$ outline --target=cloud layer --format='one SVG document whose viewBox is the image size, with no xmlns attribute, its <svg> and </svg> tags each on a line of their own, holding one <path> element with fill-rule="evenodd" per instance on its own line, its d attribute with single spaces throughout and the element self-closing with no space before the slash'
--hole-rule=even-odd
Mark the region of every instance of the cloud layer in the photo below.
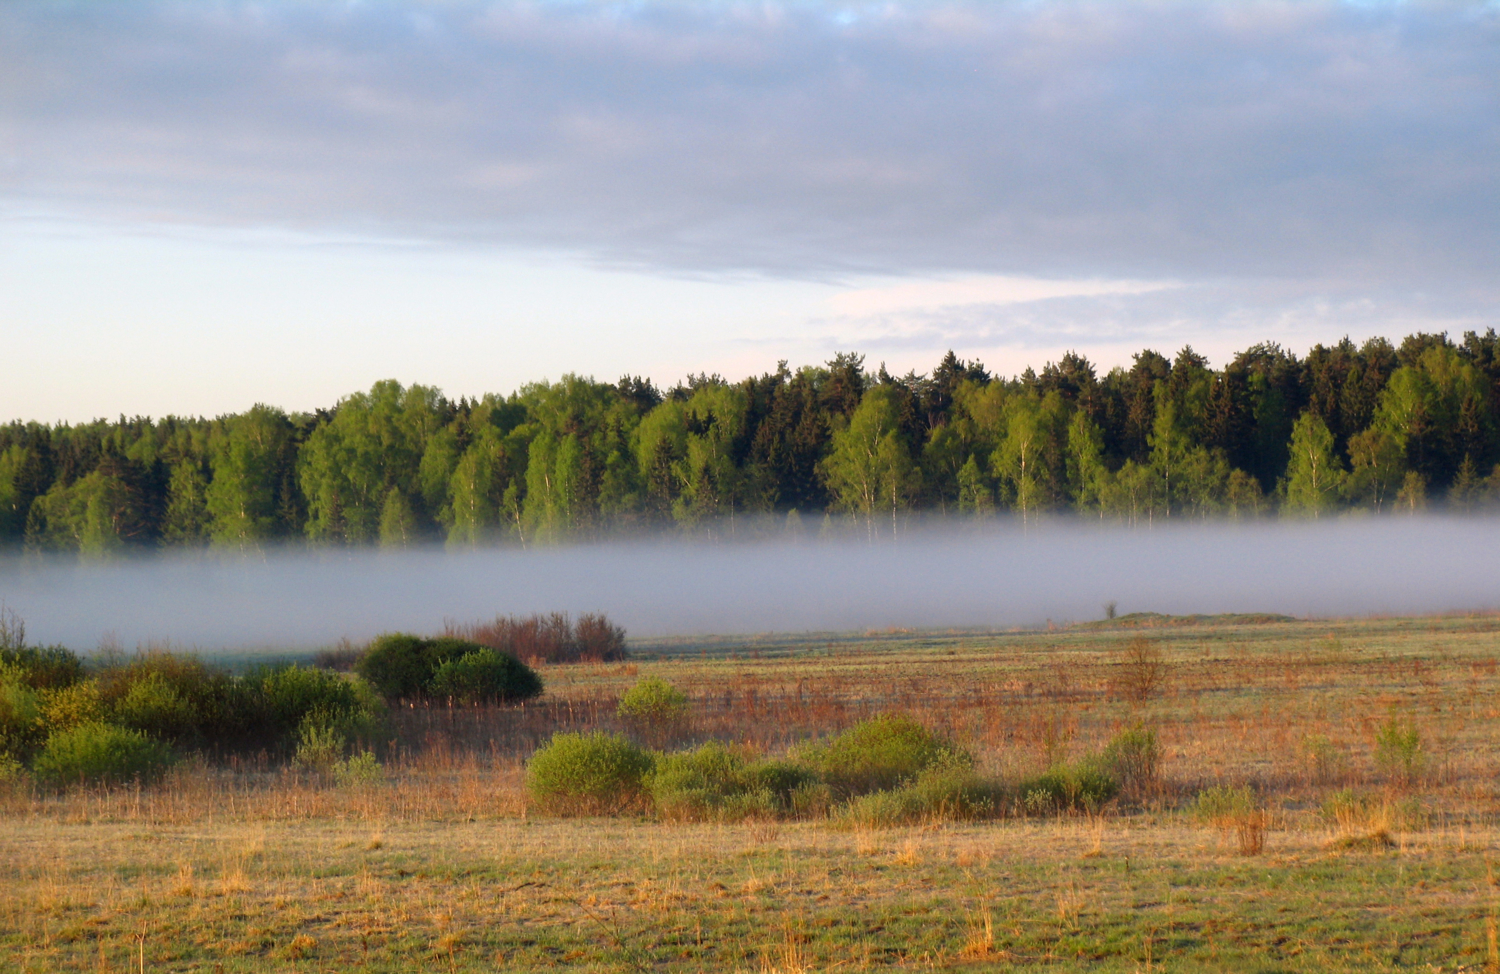
<svg viewBox="0 0 1500 974">
<path fill-rule="evenodd" d="M 1346 290 L 1469 295 L 1464 308 L 1494 307 L 1493 276 L 1500 240 L 1500 12 L 1492 5 L 1218 3 L 666 4 L 432 2 L 320 4 L 225 1 L 115 4 L 12 2 L 0 7 L 0 196 L 11 210 L 66 210 L 129 220 L 263 227 L 551 249 L 677 275 L 728 272 L 786 276 L 955 273 L 1152 280 L 1275 279 Z"/>
</svg>

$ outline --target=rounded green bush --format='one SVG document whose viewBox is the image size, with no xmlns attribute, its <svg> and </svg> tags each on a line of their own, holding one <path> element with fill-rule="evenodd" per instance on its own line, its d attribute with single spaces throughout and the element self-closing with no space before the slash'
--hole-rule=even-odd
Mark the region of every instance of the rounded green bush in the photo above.
<svg viewBox="0 0 1500 974">
<path fill-rule="evenodd" d="M 688 697 L 663 679 L 649 676 L 639 681 L 627 691 L 618 707 L 618 715 L 649 727 L 663 727 L 682 722 L 688 714 Z"/>
<path fill-rule="evenodd" d="M 954 745 L 937 737 L 913 719 L 897 715 L 882 715 L 852 727 L 822 747 L 809 750 L 808 756 L 837 794 L 849 796 L 894 788 L 917 775 L 926 768 L 941 761 L 972 766 L 972 757 Z"/>
<path fill-rule="evenodd" d="M 448 660 L 437 667 L 428 685 L 431 696 L 453 698 L 466 704 L 485 700 L 508 701 L 528 699 L 541 693 L 542 687 L 540 679 L 532 670 L 510 655 L 479 647 L 457 658 Z"/>
<path fill-rule="evenodd" d="M 37 778 L 45 783 L 61 786 L 76 783 L 121 782 L 133 779 L 150 780 L 162 774 L 172 761 L 171 751 L 166 745 L 137 730 L 101 723 L 91 723 L 51 735 L 33 762 L 32 769 Z"/>
<path fill-rule="evenodd" d="M 432 673 L 425 650 L 424 640 L 417 636 L 401 633 L 384 634 L 374 640 L 355 665 L 355 671 L 387 699 L 405 699 L 421 696 Z"/>
<path fill-rule="evenodd" d="M 602 732 L 584 733 L 557 733 L 534 754 L 527 768 L 526 789 L 532 800 L 545 809 L 562 814 L 601 814 L 614 812 L 639 804 L 642 798 L 643 778 L 654 766 L 653 756 L 622 736 Z"/>
<path fill-rule="evenodd" d="M 354 668 L 386 699 L 419 699 L 429 697 L 456 697 L 470 702 L 481 699 L 512 701 L 529 699 L 542 693 L 543 683 L 537 674 L 511 654 L 485 648 L 471 641 L 450 637 L 427 639 L 400 633 L 384 635 L 375 640 Z"/>
</svg>

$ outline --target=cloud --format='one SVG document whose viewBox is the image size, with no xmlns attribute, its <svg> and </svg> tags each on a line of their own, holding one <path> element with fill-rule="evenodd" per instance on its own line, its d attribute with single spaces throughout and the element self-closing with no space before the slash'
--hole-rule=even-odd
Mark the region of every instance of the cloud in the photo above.
<svg viewBox="0 0 1500 974">
<path fill-rule="evenodd" d="M 831 279 L 867 273 L 1121 280 L 1275 279 L 1339 288 L 1429 288 L 1490 296 L 1500 234 L 1500 14 L 1492 4 L 1078 3 L 743 4 L 154 2 L 68 5 L 21 0 L 0 9 L 0 196 L 9 208 L 64 210 L 129 221 L 281 229 L 551 250 L 667 274 L 740 273 Z"/>
</svg>

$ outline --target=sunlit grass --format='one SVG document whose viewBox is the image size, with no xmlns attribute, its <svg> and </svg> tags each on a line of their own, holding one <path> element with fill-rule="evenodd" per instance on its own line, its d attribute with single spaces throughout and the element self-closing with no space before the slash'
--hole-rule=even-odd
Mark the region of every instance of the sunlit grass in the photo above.
<svg viewBox="0 0 1500 974">
<path fill-rule="evenodd" d="M 1152 628 L 1165 676 L 1144 700 L 1118 691 L 1130 630 L 884 635 L 760 651 L 753 645 L 615 664 L 544 667 L 548 696 L 528 707 L 398 712 L 384 782 L 348 789 L 259 763 L 182 766 L 158 787 L 53 794 L 23 789 L 0 804 L 0 943 L 8 970 L 160 971 L 833 970 L 849 969 L 1279 971 L 1484 970 L 1491 960 L 1500 900 L 1497 769 L 1500 761 L 1500 620 L 1482 617 Z M 1084 752 L 1138 721 L 1157 729 L 1164 751 L 1161 785 L 1099 816 L 1013 816 L 994 823 L 870 829 L 807 821 L 687 824 L 632 817 L 564 821 L 528 815 L 521 789 L 523 756 L 553 729 L 619 729 L 618 699 L 642 676 L 659 676 L 685 691 L 695 713 L 681 744 L 710 736 L 753 742 L 771 753 L 885 710 L 903 710 L 970 747 L 990 773 L 1023 775 Z M 1248 788 L 1260 806 L 1263 848 L 1248 855 L 1238 832 L 1194 813 L 1197 791 L 1213 785 Z M 1426 760 L 1415 780 L 1397 780 L 1376 762 L 1376 739 L 1395 713 L 1419 731 Z"/>
</svg>

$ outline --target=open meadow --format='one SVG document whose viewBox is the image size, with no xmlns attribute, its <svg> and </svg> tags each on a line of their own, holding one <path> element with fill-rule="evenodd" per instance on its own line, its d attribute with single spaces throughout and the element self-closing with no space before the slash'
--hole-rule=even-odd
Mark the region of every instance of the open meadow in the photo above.
<svg viewBox="0 0 1500 974">
<path fill-rule="evenodd" d="M 0 793 L 0 963 L 10 971 L 822 971 L 835 970 L 1500 971 L 1500 616 L 1293 622 L 1275 617 L 1139 618 L 1046 631 L 863 634 L 635 645 L 629 661 L 539 666 L 547 692 L 525 705 L 393 708 L 378 748 L 383 778 L 345 783 L 263 758 L 187 759 L 155 785 L 51 791 L 26 783 Z M 1035 801 L 1022 785 L 983 819 L 940 815 L 887 825 L 839 813 L 677 820 L 640 808 L 605 817 L 554 817 L 527 801 L 524 761 L 556 731 L 629 730 L 616 713 L 623 694 L 644 677 L 663 678 L 688 696 L 688 717 L 643 742 L 668 751 L 722 739 L 774 757 L 883 713 L 901 713 L 968 750 L 982 773 L 1012 783 L 1100 751 L 1123 731 L 1149 729 L 1160 746 L 1156 768 L 1104 804 L 1066 808 Z"/>
</svg>

